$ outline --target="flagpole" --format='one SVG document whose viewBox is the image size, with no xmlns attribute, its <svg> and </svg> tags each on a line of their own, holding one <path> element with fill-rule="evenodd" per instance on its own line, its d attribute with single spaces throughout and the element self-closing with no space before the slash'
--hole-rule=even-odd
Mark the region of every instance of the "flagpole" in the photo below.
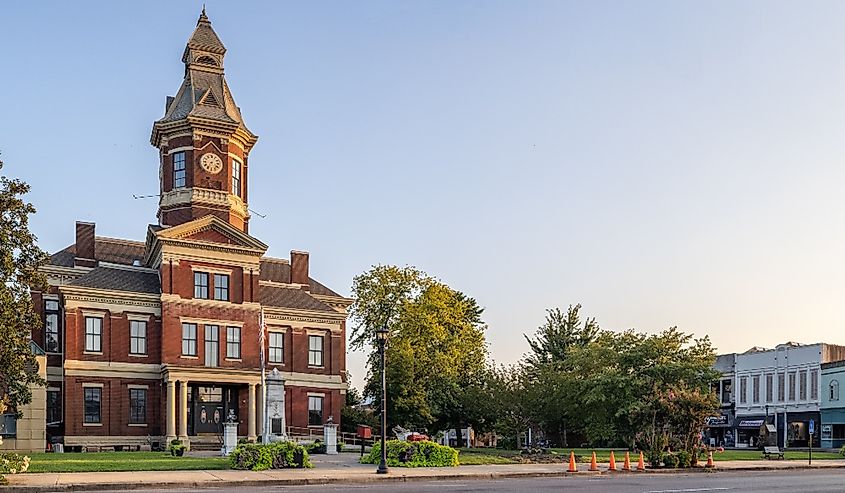
<svg viewBox="0 0 845 493">
<path fill-rule="evenodd" d="M 261 373 L 260 381 L 261 385 L 262 408 L 263 406 L 262 418 L 263 422 L 262 427 L 262 443 L 266 444 L 269 443 L 269 429 L 268 424 L 269 422 L 267 397 L 266 380 L 265 345 L 265 333 L 266 327 L 263 306 L 260 313 L 259 344 L 259 349 Z"/>
</svg>

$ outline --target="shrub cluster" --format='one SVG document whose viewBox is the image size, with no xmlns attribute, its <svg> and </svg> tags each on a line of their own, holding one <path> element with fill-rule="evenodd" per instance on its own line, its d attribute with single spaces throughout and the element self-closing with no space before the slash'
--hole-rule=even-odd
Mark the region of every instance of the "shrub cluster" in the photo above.
<svg viewBox="0 0 845 493">
<path fill-rule="evenodd" d="M 230 464 L 233 469 L 250 470 L 257 471 L 269 469 L 296 468 L 309 468 L 313 467 L 309 459 L 308 453 L 304 447 L 294 442 L 285 441 L 266 444 L 257 444 L 251 443 L 239 444 L 230 455 Z"/>
<path fill-rule="evenodd" d="M 11 452 L 6 452 L 4 453 L 0 453 L 0 485 L 6 482 L 4 475 L 9 474 L 13 474 L 26 472 L 30 464 L 30 457 Z"/>
<path fill-rule="evenodd" d="M 440 445 L 430 441 L 410 442 L 395 440 L 386 441 L 387 451 L 387 465 L 395 467 L 453 467 L 459 465 L 457 450 L 447 446 Z M 361 463 L 370 464 L 378 464 L 381 459 L 381 450 L 380 443 L 376 441 L 370 453 L 361 458 Z"/>
<path fill-rule="evenodd" d="M 674 453 L 665 453 L 662 458 L 662 461 L 665 467 L 670 468 L 689 468 L 693 466 L 693 455 L 686 451 L 682 450 Z"/>
</svg>

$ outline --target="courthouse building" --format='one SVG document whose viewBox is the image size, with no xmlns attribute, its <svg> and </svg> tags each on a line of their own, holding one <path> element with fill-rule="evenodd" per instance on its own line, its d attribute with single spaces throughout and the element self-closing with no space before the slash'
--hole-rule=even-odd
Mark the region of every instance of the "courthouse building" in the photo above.
<svg viewBox="0 0 845 493">
<path fill-rule="evenodd" d="M 250 153 L 258 138 L 246 125 L 224 77 L 224 47 L 203 11 L 184 51 L 184 79 L 175 96 L 167 98 L 163 117 L 152 125 L 151 144 L 159 150 L 160 196 L 156 224 L 138 226 L 143 241 L 97 237 L 94 223 L 76 222 L 74 243 L 53 255 L 44 270 L 50 283 L 49 291 L 32 293 L 37 308 L 42 312 L 44 327 L 33 332 L 33 340 L 47 352 L 47 433 L 64 441 L 65 448 L 157 444 L 176 438 L 197 444 L 222 432 L 222 423 L 230 416 L 239 423 L 239 435 L 253 440 L 264 432 L 260 355 L 263 351 L 267 370 L 284 378 L 284 417 L 295 434 L 310 427 L 320 428 L 331 417 L 338 423 L 345 392 L 345 324 L 350 301 L 309 276 L 309 253 L 292 250 L 289 259 L 266 257 L 267 245 L 249 234 L 249 201 Z M 277 413 L 267 420 L 273 433 L 280 434 L 283 421 Z"/>
</svg>

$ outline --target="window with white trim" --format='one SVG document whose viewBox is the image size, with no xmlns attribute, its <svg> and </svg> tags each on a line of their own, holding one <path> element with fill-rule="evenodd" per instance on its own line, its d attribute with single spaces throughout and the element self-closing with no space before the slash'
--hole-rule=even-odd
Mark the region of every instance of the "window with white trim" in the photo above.
<svg viewBox="0 0 845 493">
<path fill-rule="evenodd" d="M 99 317 L 85 317 L 85 351 L 90 352 L 102 352 L 102 327 L 103 319 Z"/>
<path fill-rule="evenodd" d="M 129 405 L 130 411 L 129 424 L 146 424 L 146 412 L 147 394 L 146 389 L 132 388 L 129 390 L 130 396 Z"/>
<path fill-rule="evenodd" d="M 219 326 L 215 325 L 204 325 L 205 341 L 205 367 L 215 367 L 219 366 Z"/>
<path fill-rule="evenodd" d="M 227 328 L 227 358 L 234 359 L 241 359 L 241 328 L 231 326 Z"/>
<path fill-rule="evenodd" d="M 309 343 L 308 366 L 323 367 L 323 348 L 324 338 L 320 335 L 308 335 Z"/>
<path fill-rule="evenodd" d="M 807 374 L 806 369 L 798 372 L 799 392 L 799 400 L 803 401 L 807 399 Z"/>
<path fill-rule="evenodd" d="M 269 344 L 269 353 L 268 358 L 270 363 L 284 363 L 284 333 L 280 332 L 268 332 Z"/>
<path fill-rule="evenodd" d="M 182 323 L 182 355 L 189 356 L 197 356 L 197 325 L 193 323 Z"/>
<path fill-rule="evenodd" d="M 173 174 L 173 189 L 186 187 L 186 175 L 185 156 L 185 152 L 177 152 L 172 154 Z"/>
<path fill-rule="evenodd" d="M 101 423 L 101 408 L 102 388 L 98 387 L 84 387 L 84 423 Z"/>
<path fill-rule="evenodd" d="M 214 299 L 216 300 L 229 301 L 229 275 L 223 274 L 214 274 Z"/>
<path fill-rule="evenodd" d="M 45 351 L 49 353 L 56 353 L 61 352 L 59 320 L 59 306 L 58 301 L 52 300 L 45 300 Z"/>
<path fill-rule="evenodd" d="M 323 397 L 319 396 L 308 396 L 308 422 L 309 426 L 319 425 L 323 425 Z"/>
<path fill-rule="evenodd" d="M 137 355 L 145 355 L 147 352 L 146 337 L 146 331 L 147 323 L 144 321 L 130 320 L 130 354 Z"/>
<path fill-rule="evenodd" d="M 232 159 L 232 194 L 241 197 L 241 177 L 242 165 L 238 160 Z"/>
<path fill-rule="evenodd" d="M 810 384 L 810 400 L 818 400 L 819 396 L 818 370 L 814 369 L 809 372 Z"/>
<path fill-rule="evenodd" d="M 741 377 L 739 380 L 739 400 L 741 404 L 745 404 L 747 401 L 747 377 Z"/>
</svg>

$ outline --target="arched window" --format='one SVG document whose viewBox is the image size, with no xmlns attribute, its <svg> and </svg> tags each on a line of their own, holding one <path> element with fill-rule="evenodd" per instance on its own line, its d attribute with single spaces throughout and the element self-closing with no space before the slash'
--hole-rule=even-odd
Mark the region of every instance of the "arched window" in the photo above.
<svg viewBox="0 0 845 493">
<path fill-rule="evenodd" d="M 196 63 L 201 64 L 213 66 L 218 66 L 218 62 L 213 57 L 209 56 L 205 55 L 207 56 L 201 56 L 196 59 Z"/>
<path fill-rule="evenodd" d="M 829 387 L 829 401 L 839 401 L 839 385 L 838 380 L 831 380 Z"/>
</svg>

